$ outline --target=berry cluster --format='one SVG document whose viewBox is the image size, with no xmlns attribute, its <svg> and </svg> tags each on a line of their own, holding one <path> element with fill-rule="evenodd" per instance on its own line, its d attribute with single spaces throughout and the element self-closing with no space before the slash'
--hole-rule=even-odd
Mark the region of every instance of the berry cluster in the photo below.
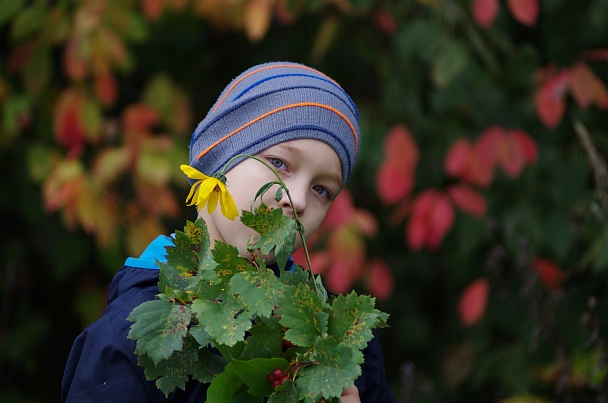
<svg viewBox="0 0 608 403">
<path fill-rule="evenodd" d="M 267 378 L 270 383 L 272 384 L 273 388 L 275 388 L 280 385 L 284 383 L 288 378 L 284 373 L 282 369 L 276 369 L 270 373 Z"/>
</svg>

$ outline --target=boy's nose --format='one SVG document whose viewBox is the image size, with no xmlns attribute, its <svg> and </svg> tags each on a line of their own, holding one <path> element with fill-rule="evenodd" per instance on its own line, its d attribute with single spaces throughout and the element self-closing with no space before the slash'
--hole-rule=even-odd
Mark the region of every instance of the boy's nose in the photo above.
<svg viewBox="0 0 608 403">
<path fill-rule="evenodd" d="M 291 198 L 293 202 L 293 207 L 291 204 L 287 192 L 283 191 L 283 197 L 279 203 L 280 206 L 284 209 L 284 213 L 293 216 L 291 217 L 295 219 L 293 210 L 295 209 L 295 211 L 300 218 L 303 216 L 306 208 L 307 198 L 307 193 L 306 189 L 304 185 L 297 185 L 292 183 L 287 185 Z"/>
</svg>

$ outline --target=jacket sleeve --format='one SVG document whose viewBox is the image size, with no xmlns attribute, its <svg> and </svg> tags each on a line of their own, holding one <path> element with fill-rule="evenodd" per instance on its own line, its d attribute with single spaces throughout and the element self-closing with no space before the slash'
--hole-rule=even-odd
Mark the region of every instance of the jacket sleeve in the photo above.
<svg viewBox="0 0 608 403">
<path fill-rule="evenodd" d="M 113 402 L 121 401 L 144 402 L 165 401 L 164 397 L 160 391 L 155 388 L 150 388 L 150 383 L 145 380 L 143 368 L 137 365 L 137 357 L 134 353 L 135 341 L 127 339 L 129 322 L 115 323 L 109 318 L 103 317 L 82 332 L 75 341 L 68 359 L 62 382 L 61 403 Z"/>
<path fill-rule="evenodd" d="M 396 400 L 388 384 L 386 376 L 381 347 L 378 339 L 374 330 L 374 337 L 363 351 L 365 362 L 361 365 L 362 373 L 355 383 L 358 389 L 362 403 L 373 403 L 377 402 L 388 403 L 396 403 Z"/>
</svg>

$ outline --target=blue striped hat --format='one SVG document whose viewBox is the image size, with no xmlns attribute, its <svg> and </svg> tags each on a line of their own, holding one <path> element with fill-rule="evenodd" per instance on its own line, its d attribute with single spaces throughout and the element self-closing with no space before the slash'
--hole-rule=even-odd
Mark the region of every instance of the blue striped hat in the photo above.
<svg viewBox="0 0 608 403">
<path fill-rule="evenodd" d="M 214 105 L 192 134 L 190 145 L 190 165 L 209 176 L 216 173 L 233 157 L 242 153 L 253 155 L 279 143 L 297 139 L 315 139 L 325 142 L 335 150 L 341 162 L 344 184 L 348 178 L 356 161 L 360 145 L 359 115 L 355 105 L 346 92 L 332 79 L 316 70 L 301 64 L 286 62 L 273 62 L 252 67 L 235 78 L 223 91 Z M 228 170 L 238 163 L 238 159 L 231 163 Z"/>
</svg>

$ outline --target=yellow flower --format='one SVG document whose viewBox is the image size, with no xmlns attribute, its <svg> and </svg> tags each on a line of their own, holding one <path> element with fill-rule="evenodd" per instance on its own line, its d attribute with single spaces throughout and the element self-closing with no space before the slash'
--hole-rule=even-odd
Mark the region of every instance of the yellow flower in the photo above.
<svg viewBox="0 0 608 403">
<path fill-rule="evenodd" d="M 189 206 L 196 205 L 199 212 L 206 204 L 209 215 L 214 212 L 219 201 L 222 213 L 225 217 L 231 220 L 238 216 L 238 212 L 236 204 L 233 198 L 228 191 L 226 185 L 219 179 L 215 177 L 211 177 L 204 174 L 189 165 L 181 164 L 180 169 L 187 175 L 188 179 L 197 180 L 192 186 L 188 196 L 187 195 L 186 202 L 190 201 Z"/>
</svg>

